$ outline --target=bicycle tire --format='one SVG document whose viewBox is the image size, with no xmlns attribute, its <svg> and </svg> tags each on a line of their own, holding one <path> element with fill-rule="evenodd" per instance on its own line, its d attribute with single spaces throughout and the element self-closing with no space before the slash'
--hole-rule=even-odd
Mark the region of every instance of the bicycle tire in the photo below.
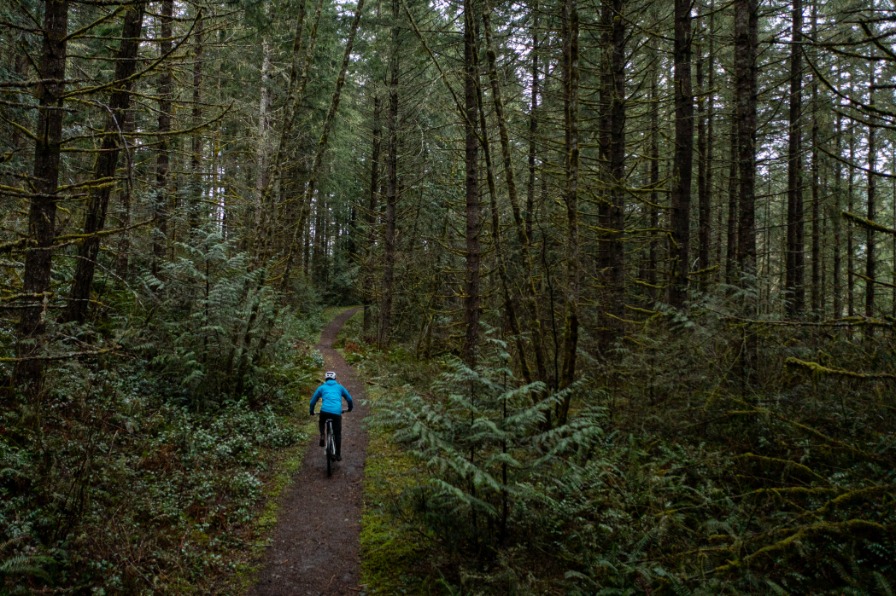
<svg viewBox="0 0 896 596">
<path fill-rule="evenodd" d="M 328 419 L 326 427 L 327 433 L 325 446 L 326 468 L 328 477 L 332 476 L 332 471 L 335 459 L 335 440 L 333 434 L 332 422 Z"/>
</svg>

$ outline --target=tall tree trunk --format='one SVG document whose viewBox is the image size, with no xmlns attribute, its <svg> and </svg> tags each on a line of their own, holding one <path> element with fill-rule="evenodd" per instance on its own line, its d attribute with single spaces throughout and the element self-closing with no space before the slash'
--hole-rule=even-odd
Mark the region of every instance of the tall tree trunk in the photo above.
<svg viewBox="0 0 896 596">
<path fill-rule="evenodd" d="M 673 256 L 673 273 L 669 292 L 670 304 L 677 308 L 683 307 L 687 297 L 689 265 L 690 231 L 690 213 L 694 124 L 693 119 L 693 98 L 691 72 L 691 0 L 675 0 L 674 80 L 675 122 L 675 145 L 671 201 L 672 213 L 671 247 L 670 252 Z"/>
<path fill-rule="evenodd" d="M 540 67 L 539 59 L 541 42 L 539 34 L 539 19 L 538 0 L 535 0 L 533 19 L 531 30 L 532 40 L 532 51 L 531 74 L 532 86 L 528 126 L 529 131 L 528 164 L 528 176 L 525 221 L 525 236 L 530 244 L 528 248 L 530 250 L 533 239 L 536 205 L 535 197 L 538 184 L 537 175 L 537 164 L 538 154 L 537 135 L 539 131 L 539 100 L 541 92 Z M 533 267 L 528 281 L 530 289 L 529 293 L 532 322 L 533 348 L 538 379 L 548 382 L 548 368 L 546 356 L 546 342 L 544 338 L 544 319 Z M 524 256 L 529 259 L 533 258 L 530 253 Z M 545 179 L 542 175 L 540 183 L 544 184 Z"/>
<path fill-rule="evenodd" d="M 562 44 L 563 49 L 562 70 L 565 140 L 564 187 L 563 194 L 567 215 L 566 246 L 567 272 L 565 304 L 566 308 L 565 325 L 563 334 L 561 366 L 559 382 L 560 387 L 566 387 L 572 384 L 575 378 L 578 344 L 579 320 L 578 316 L 580 285 L 578 210 L 579 153 L 578 120 L 578 94 L 579 90 L 578 51 L 579 19 L 576 0 L 564 0 L 562 11 L 562 21 L 563 25 Z M 569 412 L 570 398 L 566 396 L 557 413 L 558 424 L 565 424 Z"/>
<path fill-rule="evenodd" d="M 709 164 L 708 150 L 709 150 L 707 106 L 710 93 L 706 87 L 704 70 L 705 66 L 703 44 L 703 39 L 706 37 L 704 27 L 699 27 L 700 43 L 694 45 L 697 53 L 695 67 L 697 91 L 697 114 L 696 118 L 697 136 L 697 185 L 698 207 L 698 234 L 697 267 L 699 274 L 699 286 L 701 291 L 705 291 L 708 285 L 709 279 L 711 240 L 711 213 L 708 170 Z"/>
<path fill-rule="evenodd" d="M 19 323 L 17 353 L 19 360 L 16 367 L 14 383 L 27 395 L 35 398 L 41 391 L 43 372 L 43 361 L 39 359 L 45 343 L 45 317 L 51 291 L 52 247 L 55 238 L 56 208 L 60 163 L 67 53 L 69 4 L 67 0 L 46 0 L 44 14 L 42 51 L 37 73 L 42 83 L 37 87 L 38 109 L 33 170 L 34 192 L 29 205 L 29 241 L 25 256 L 23 291 L 27 300 Z"/>
<path fill-rule="evenodd" d="M 838 111 L 836 117 L 835 132 L 836 146 L 834 166 L 834 203 L 831 215 L 831 219 L 833 227 L 833 255 L 832 272 L 833 316 L 836 320 L 842 316 L 842 254 L 841 244 L 842 240 L 842 219 L 841 215 L 842 205 L 842 162 L 841 158 L 842 146 L 842 114 Z"/>
<path fill-rule="evenodd" d="M 737 262 L 741 272 L 755 276 L 757 260 L 755 221 L 756 134 L 757 92 L 757 77 L 756 70 L 758 27 L 757 0 L 734 0 L 735 16 L 734 20 L 736 123 L 738 128 L 739 186 L 739 210 Z"/>
<path fill-rule="evenodd" d="M 171 215 L 169 205 L 170 184 L 169 180 L 170 158 L 170 136 L 172 121 L 172 100 L 173 80 L 172 67 L 167 60 L 162 66 L 158 89 L 159 101 L 158 126 L 157 127 L 158 139 L 156 163 L 156 178 L 154 204 L 154 216 L 156 227 L 153 236 L 153 253 L 152 272 L 157 275 L 165 259 L 169 236 L 169 219 Z M 163 0 L 161 9 L 160 28 L 160 55 L 165 56 L 171 52 L 173 45 L 172 38 L 173 0 Z"/>
<path fill-rule="evenodd" d="M 756 64 L 757 56 L 758 20 L 757 0 L 734 0 L 734 22 L 735 96 L 739 176 L 739 210 L 737 263 L 740 272 L 748 277 L 747 285 L 756 283 L 757 263 L 755 220 L 755 207 L 757 84 Z M 758 358 L 758 338 L 753 330 L 745 325 L 741 353 L 740 381 L 742 391 L 745 396 L 754 383 Z M 754 317 L 759 310 L 755 299 L 747 297 L 744 302 L 743 315 L 748 318 Z"/>
<path fill-rule="evenodd" d="M 611 55 L 612 88 L 610 109 L 611 119 L 609 158 L 611 185 L 611 201 L 609 219 L 611 233 L 609 258 L 610 272 L 610 300 L 608 316 L 606 320 L 608 332 L 603 341 L 604 350 L 608 349 L 622 336 L 625 305 L 625 193 L 626 167 L 626 45 L 627 33 L 625 27 L 628 19 L 624 12 L 625 0 L 612 0 Z M 578 37 L 578 17 L 576 17 L 576 45 Z M 576 48 L 576 71 L 579 52 Z M 578 87 L 578 73 L 576 73 L 576 84 Z"/>
<path fill-rule="evenodd" d="M 476 366 L 480 311 L 480 281 L 481 251 L 480 242 L 481 224 L 478 162 L 479 158 L 479 141 L 476 129 L 478 121 L 478 101 L 477 21 L 475 0 L 464 0 L 463 8 L 464 16 L 464 63 L 465 151 L 466 257 L 466 273 L 464 303 L 465 339 L 463 349 L 464 360 L 471 368 Z"/>
<path fill-rule="evenodd" d="M 649 243 L 647 280 L 652 304 L 660 298 L 657 290 L 659 261 L 658 256 L 658 236 L 660 228 L 659 190 L 660 180 L 660 153 L 659 149 L 660 137 L 659 114 L 660 110 L 659 93 L 659 77 L 658 56 L 651 63 L 651 78 L 649 95 L 650 99 L 650 135 L 649 156 L 650 216 L 650 228 L 652 232 Z"/>
<path fill-rule="evenodd" d="M 812 117 L 811 140 L 811 198 L 812 220 L 811 255 L 811 305 L 813 318 L 817 320 L 824 317 L 826 288 L 824 286 L 823 274 L 824 260 L 821 249 L 822 227 L 824 223 L 820 218 L 822 211 L 821 206 L 819 128 L 819 87 L 818 76 L 813 74 L 811 78 L 811 101 Z M 817 1 L 812 0 L 811 33 L 813 40 L 818 40 Z"/>
<path fill-rule="evenodd" d="M 269 135 L 271 120 L 271 43 L 265 34 L 262 40 L 262 61 L 260 74 L 256 154 L 256 216 L 255 229 L 260 231 L 264 217 L 265 202 L 264 195 L 270 185 L 269 158 Z"/>
<path fill-rule="evenodd" d="M 601 155 L 605 164 L 606 200 L 601 203 L 599 210 L 601 225 L 604 231 L 598 256 L 598 268 L 606 273 L 605 280 L 606 288 L 597 345 L 601 353 L 606 354 L 621 335 L 625 296 L 624 210 L 626 105 L 625 100 L 625 64 L 626 20 L 623 12 L 624 0 L 604 0 L 601 18 L 604 30 L 606 59 L 601 75 L 600 132 L 599 140 Z"/>
<path fill-rule="evenodd" d="M 788 137 L 788 189 L 787 236 L 785 288 L 786 312 L 791 318 L 803 315 L 805 299 L 804 274 L 804 235 L 802 131 L 802 88 L 803 84 L 802 63 L 802 0 L 793 0 L 792 11 L 792 28 L 790 54 L 789 132 Z"/>
<path fill-rule="evenodd" d="M 94 176 L 95 184 L 87 203 L 82 242 L 78 249 L 78 258 L 67 307 L 64 320 L 83 322 L 87 315 L 90 293 L 100 247 L 99 232 L 103 230 L 123 139 L 124 122 L 129 105 L 133 83 L 130 79 L 136 71 L 138 51 L 146 2 L 142 0 L 125 9 L 121 41 L 115 65 L 115 81 L 109 102 L 105 128 L 100 151 L 95 164 Z"/>
<path fill-rule="evenodd" d="M 739 190 L 738 169 L 738 130 L 736 110 L 732 110 L 731 116 L 728 179 L 728 202 L 726 228 L 726 250 L 725 283 L 730 286 L 734 285 L 738 278 L 737 252 L 738 242 L 738 194 Z"/>
<path fill-rule="evenodd" d="M 384 265 L 378 343 L 382 346 L 386 344 L 391 333 L 394 283 L 397 204 L 399 188 L 398 183 L 398 123 L 399 101 L 399 55 L 400 51 L 399 26 L 400 5 L 398 0 L 392 0 L 392 21 L 388 92 L 389 100 L 386 125 L 387 129 L 386 201 L 384 217 Z"/>
<path fill-rule="evenodd" d="M 855 303 L 855 240 L 853 230 L 854 225 L 851 220 L 847 220 L 846 225 L 847 283 L 847 313 L 848 317 L 854 317 L 856 312 Z M 853 214 L 854 210 L 855 159 L 856 153 L 855 125 L 850 125 L 849 130 L 849 148 L 847 196 L 847 211 Z"/>
<path fill-rule="evenodd" d="M 866 226 L 866 234 L 865 293 L 865 316 L 869 318 L 874 317 L 875 312 L 876 257 L 874 230 L 871 226 Z M 867 220 L 873 222 L 876 217 L 876 177 L 875 173 L 877 152 L 876 126 L 869 122 L 868 129 L 867 172 Z M 869 65 L 869 106 L 872 111 L 875 106 L 875 74 L 876 62 L 871 61 Z M 865 329 L 867 338 L 873 335 L 873 325 L 866 325 Z"/>
<path fill-rule="evenodd" d="M 715 162 L 714 158 L 715 144 L 715 72 L 716 68 L 715 59 L 715 13 L 714 0 L 710 0 L 709 11 L 707 66 L 708 73 L 706 94 L 706 133 L 707 137 L 704 161 L 705 178 L 704 185 L 706 196 L 701 199 L 701 209 L 705 214 L 707 221 L 707 245 L 712 245 L 712 205 Z M 706 267 L 716 265 L 716 272 L 711 279 L 720 280 L 722 257 L 722 207 L 719 203 L 716 209 L 717 235 L 714 261 L 707 255 Z M 708 283 L 710 278 L 707 274 L 706 278 Z"/>
<path fill-rule="evenodd" d="M 531 33 L 532 37 L 531 64 L 531 81 L 532 85 L 528 123 L 529 133 L 528 162 L 528 177 L 526 207 L 525 217 L 526 221 L 526 235 L 531 241 L 533 233 L 536 188 L 537 156 L 537 147 L 538 119 L 540 87 L 540 74 L 539 57 L 540 49 L 538 0 L 534 0 Z"/>
<path fill-rule="evenodd" d="M 204 48 L 204 18 L 200 8 L 196 18 L 196 24 L 194 34 L 194 50 L 192 108 L 191 113 L 193 132 L 191 136 L 190 166 L 191 178 L 191 193 L 189 209 L 189 225 L 192 234 L 208 217 L 204 206 L 205 194 L 205 187 L 201 171 L 202 165 L 203 141 L 204 135 L 199 132 L 202 120 L 202 91 Z"/>
<path fill-rule="evenodd" d="M 519 203 L 512 154 L 510 135 L 508 130 L 500 82 L 498 77 L 497 60 L 497 54 L 492 37 L 490 17 L 491 8 L 487 0 L 484 0 L 482 19 L 486 48 L 487 66 L 489 79 L 495 111 L 495 118 L 498 128 L 508 196 L 519 243 L 525 250 L 528 246 L 528 241 Z"/>
<path fill-rule="evenodd" d="M 381 158 L 382 150 L 382 101 L 377 90 L 373 99 L 373 120 L 372 141 L 370 165 L 370 186 L 368 192 L 368 204 L 363 216 L 366 253 L 364 257 L 364 262 L 362 278 L 363 324 L 363 332 L 365 337 L 369 337 L 372 323 L 371 310 L 375 295 L 373 267 L 373 258 L 376 239 L 376 220 L 379 207 Z"/>
<path fill-rule="evenodd" d="M 497 201 L 497 187 L 495 169 L 492 163 L 488 124 L 484 107 L 481 86 L 477 85 L 477 108 L 481 145 L 486 171 L 486 176 L 490 205 L 492 243 L 498 262 L 497 270 L 504 302 L 504 311 L 511 334 L 519 355 L 519 365 L 523 380 L 527 384 L 533 381 L 526 356 L 527 351 L 517 314 L 516 302 L 512 294 L 506 248 L 501 234 L 500 213 Z M 486 0 L 483 9 L 483 26 L 487 46 L 490 46 L 490 23 L 487 15 L 490 9 Z M 492 54 L 489 58 L 489 77 L 493 77 L 492 49 L 488 48 L 487 53 Z M 500 94 L 494 97 L 496 103 L 500 103 Z M 517 229 L 522 228 L 522 221 L 517 221 Z M 496 109 L 496 115 L 503 112 Z M 493 79 L 493 89 L 497 82 Z M 530 276 L 527 268 L 526 275 Z"/>
<path fill-rule="evenodd" d="M 119 237 L 115 269 L 115 273 L 118 279 L 127 280 L 130 273 L 130 260 L 132 205 L 133 181 L 129 176 L 127 182 L 121 190 L 120 201 L 121 223 L 122 231 Z M 126 136 L 135 130 L 135 119 L 133 110 L 125 112 L 123 126 Z M 130 162 L 127 166 L 129 174 L 134 170 Z"/>
<path fill-rule="evenodd" d="M 527 383 L 532 381 L 527 360 L 527 352 L 534 352 L 537 368 L 542 369 L 544 344 L 540 333 L 538 305 L 534 289 L 524 298 L 532 314 L 530 329 L 532 340 L 528 350 L 525 346 L 516 314 L 515 301 L 511 298 L 509 287 L 510 282 L 507 261 L 522 261 L 524 278 L 531 284 L 534 277 L 534 268 L 530 251 L 529 224 L 523 220 L 519 205 L 512 154 L 512 148 L 506 120 L 500 82 L 498 77 L 497 58 L 491 31 L 491 8 L 487 0 L 484 1 L 483 25 L 488 66 L 488 74 L 491 85 L 496 120 L 498 125 L 508 196 L 511 206 L 516 232 L 518 246 L 514 252 L 520 259 L 506 259 L 497 234 L 495 237 L 496 249 L 502 251 L 499 256 L 501 260 L 500 271 L 506 294 L 505 304 L 509 321 L 514 332 L 518 350 L 521 370 Z M 484 123 L 485 117 L 483 107 L 480 106 L 480 118 Z M 493 171 L 489 168 L 489 182 L 493 183 Z M 482 134 L 486 135 L 487 127 L 482 125 Z M 493 233 L 498 234 L 501 227 L 495 227 Z M 493 217 L 497 216 L 496 207 L 493 205 Z M 496 200 L 496 196 L 492 196 L 493 204 Z M 487 136 L 483 138 L 484 142 L 488 142 Z M 490 192 L 494 195 L 494 190 L 490 188 Z M 530 158 L 535 156 L 530 153 Z"/>
</svg>

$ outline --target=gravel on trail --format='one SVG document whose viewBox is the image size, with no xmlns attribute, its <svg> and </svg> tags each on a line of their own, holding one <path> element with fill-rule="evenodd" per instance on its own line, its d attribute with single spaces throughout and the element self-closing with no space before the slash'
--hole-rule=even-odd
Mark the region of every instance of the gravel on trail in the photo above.
<svg viewBox="0 0 896 596">
<path fill-rule="evenodd" d="M 344 385 L 353 396 L 354 410 L 343 415 L 342 461 L 337 463 L 331 477 L 327 478 L 323 449 L 318 446 L 318 435 L 313 434 L 302 465 L 292 483 L 284 492 L 271 542 L 266 551 L 263 567 L 256 584 L 248 593 L 253 596 L 362 594 L 366 591 L 360 584 L 360 538 L 364 468 L 368 438 L 362 423 L 366 415 L 364 387 L 355 377 L 352 369 L 333 347 L 337 333 L 357 309 L 342 312 L 323 330 L 318 348 L 324 356 L 325 368 L 336 372 L 338 381 Z M 295 396 L 307 405 L 311 395 Z"/>
</svg>

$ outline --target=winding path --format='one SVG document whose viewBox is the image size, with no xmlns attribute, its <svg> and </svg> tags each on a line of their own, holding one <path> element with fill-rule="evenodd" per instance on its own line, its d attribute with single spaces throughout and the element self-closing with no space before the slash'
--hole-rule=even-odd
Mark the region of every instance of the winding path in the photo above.
<svg viewBox="0 0 896 596">
<path fill-rule="evenodd" d="M 318 448 L 316 434 L 312 436 L 312 445 L 307 449 L 303 464 L 292 484 L 284 493 L 272 543 L 266 551 L 264 566 L 257 583 L 248 593 L 253 596 L 270 595 L 327 595 L 362 594 L 364 590 L 360 583 L 360 539 L 363 477 L 368 439 L 362 422 L 367 413 L 363 386 L 355 377 L 352 369 L 332 346 L 339 330 L 358 309 L 353 309 L 340 314 L 323 330 L 318 348 L 324 356 L 326 370 L 335 370 L 338 379 L 354 397 L 354 410 L 343 417 L 343 459 L 336 467 L 331 478 L 327 478 L 322 449 Z M 310 395 L 301 397 L 307 405 Z"/>
</svg>

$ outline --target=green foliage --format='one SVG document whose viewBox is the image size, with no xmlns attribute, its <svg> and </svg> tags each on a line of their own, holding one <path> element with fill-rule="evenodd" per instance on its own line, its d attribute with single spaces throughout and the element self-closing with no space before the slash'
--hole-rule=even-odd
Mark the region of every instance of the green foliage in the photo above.
<svg viewBox="0 0 896 596">
<path fill-rule="evenodd" d="M 78 380 L 57 384 L 38 435 L 20 437 L 21 446 L 0 442 L 0 540 L 4 562 L 0 574 L 5 586 L 80 585 L 117 592 L 178 591 L 179 581 L 197 587 L 225 573 L 244 528 L 254 519 L 272 454 L 294 444 L 303 436 L 270 407 L 252 408 L 245 402 L 224 402 L 214 413 L 198 414 L 146 392 L 139 370 L 122 365 L 116 373 L 67 367 L 63 375 L 69 380 L 80 374 Z"/>
<path fill-rule="evenodd" d="M 770 316 L 746 324 L 736 317 L 737 304 L 708 296 L 687 313 L 671 311 L 648 321 L 617 352 L 612 375 L 592 363 L 595 378 L 606 373 L 611 388 L 586 378 L 574 387 L 570 423 L 549 429 L 543 421 L 561 395 L 546 395 L 543 387 L 518 385 L 499 350 L 478 372 L 449 359 L 434 373 L 432 364 L 367 352 L 359 360 L 391 399 L 375 417 L 415 461 L 399 495 L 392 499 L 392 520 L 413 520 L 429 552 L 421 581 L 443 581 L 449 593 L 629 593 L 647 591 L 688 594 L 749 593 L 891 593 L 896 575 L 896 455 L 888 376 L 853 378 L 786 367 L 788 357 L 821 363 L 824 370 L 866 370 L 873 361 L 881 374 L 893 372 L 886 339 L 862 343 L 864 352 L 837 336 L 805 338 L 806 331 L 781 325 Z M 745 325 L 750 324 L 758 340 L 757 385 L 742 384 L 740 350 Z M 817 345 L 815 352 L 798 346 Z"/>
<path fill-rule="evenodd" d="M 100 593 L 138 593 L 227 592 L 233 568 L 246 567 L 253 552 L 255 524 L 276 462 L 305 435 L 291 420 L 297 400 L 320 370 L 320 354 L 311 348 L 318 325 L 316 305 L 309 304 L 300 318 L 276 307 L 277 298 L 245 256 L 213 231 L 197 237 L 197 247 L 181 246 L 182 257 L 161 268 L 158 276 L 145 276 L 140 291 L 107 292 L 101 318 L 93 325 L 51 325 L 51 353 L 65 354 L 82 350 L 93 356 L 61 358 L 46 368 L 45 393 L 38 403 L 16 398 L 3 403 L 0 422 L 0 592 L 30 592 L 75 586 Z"/>
<path fill-rule="evenodd" d="M 583 400 L 596 402 L 582 408 L 575 422 L 560 428 L 546 428 L 547 415 L 565 397 L 561 394 L 548 395 L 543 384 L 514 387 L 510 371 L 498 366 L 483 372 L 472 370 L 453 358 L 444 362 L 444 369 L 425 396 L 412 391 L 392 391 L 388 407 L 377 411 L 375 418 L 382 429 L 390 429 L 424 470 L 427 477 L 420 483 L 406 487 L 400 498 L 422 525 L 422 532 L 452 553 L 473 553 L 473 560 L 458 561 L 443 573 L 466 589 L 478 585 L 480 590 L 491 584 L 493 590 L 520 589 L 533 580 L 508 561 L 520 562 L 525 545 L 533 538 L 532 513 L 557 505 L 540 490 L 546 479 L 571 468 L 606 449 L 606 438 L 601 425 L 605 415 L 600 396 L 581 394 Z M 497 555 L 499 562 L 496 568 L 484 563 Z"/>
<path fill-rule="evenodd" d="M 272 375 L 283 377 L 277 370 L 282 366 L 292 367 L 290 353 L 294 348 L 295 337 L 310 333 L 307 323 L 289 315 L 279 309 L 277 296 L 266 282 L 264 269 L 252 268 L 247 254 L 238 251 L 214 228 L 196 238 L 194 243 L 180 246 L 182 256 L 164 265 L 158 275 L 146 274 L 143 279 L 144 301 L 153 306 L 148 319 L 143 326 L 132 329 L 122 324 L 116 327 L 126 330 L 120 340 L 136 347 L 150 360 L 154 372 L 167 381 L 170 396 L 191 407 L 204 408 L 220 404 L 222 400 L 262 394 L 272 391 Z"/>
</svg>

